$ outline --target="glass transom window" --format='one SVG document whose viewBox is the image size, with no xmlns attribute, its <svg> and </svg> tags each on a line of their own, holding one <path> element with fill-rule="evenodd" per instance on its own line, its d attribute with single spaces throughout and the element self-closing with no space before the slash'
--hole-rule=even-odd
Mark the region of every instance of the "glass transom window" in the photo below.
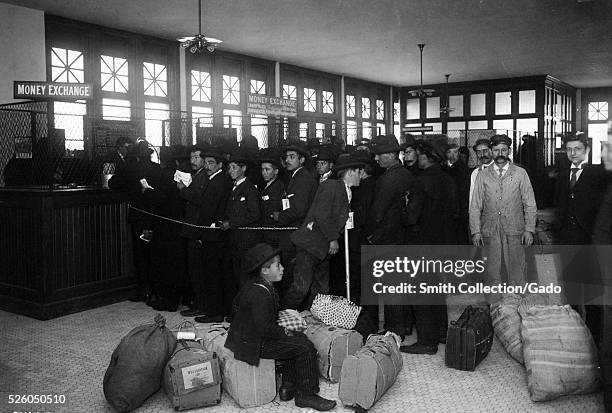
<svg viewBox="0 0 612 413">
<path fill-rule="evenodd" d="M 106 56 L 102 55 L 101 58 L 101 89 L 105 91 L 125 93 L 128 91 L 129 80 L 128 65 L 128 61 L 125 59 L 117 57 Z"/>
<path fill-rule="evenodd" d="M 84 73 L 83 52 L 58 48 L 52 48 L 51 53 L 51 60 L 52 82 L 79 83 L 84 83 Z"/>
<path fill-rule="evenodd" d="M 588 120 L 608 120 L 608 102 L 589 102 L 588 109 Z"/>
<path fill-rule="evenodd" d="M 316 90 L 314 89 L 308 88 L 304 88 L 304 95 L 303 99 L 304 107 L 304 111 L 315 112 L 316 110 Z"/>
<path fill-rule="evenodd" d="M 252 79 L 250 82 L 250 93 L 255 94 L 260 94 L 265 95 L 266 93 L 266 83 L 263 81 Z"/>
<path fill-rule="evenodd" d="M 297 100 L 297 89 L 295 85 L 285 84 L 283 84 L 282 92 L 282 96 L 284 99 Z"/>
<path fill-rule="evenodd" d="M 355 96 L 351 95 L 346 95 L 346 116 L 349 117 L 355 117 L 356 107 Z"/>
<path fill-rule="evenodd" d="M 362 97 L 361 102 L 362 103 L 361 108 L 361 112 L 362 118 L 369 118 L 371 117 L 370 98 L 364 97 Z"/>
<path fill-rule="evenodd" d="M 191 88 L 192 100 L 203 102 L 211 102 L 211 78 L 210 73 L 206 72 L 191 70 Z"/>
<path fill-rule="evenodd" d="M 144 94 L 148 96 L 167 97 L 167 73 L 166 66 L 160 64 L 143 62 Z"/>
<path fill-rule="evenodd" d="M 235 105 L 240 104 L 240 81 L 238 77 L 234 76 L 227 75 L 223 75 L 223 103 Z"/>
<path fill-rule="evenodd" d="M 322 91 L 323 113 L 332 114 L 334 113 L 334 94 L 330 91 Z"/>
<path fill-rule="evenodd" d="M 382 100 L 378 100 L 377 98 L 376 103 L 376 119 L 379 120 L 384 120 L 384 101 Z"/>
</svg>

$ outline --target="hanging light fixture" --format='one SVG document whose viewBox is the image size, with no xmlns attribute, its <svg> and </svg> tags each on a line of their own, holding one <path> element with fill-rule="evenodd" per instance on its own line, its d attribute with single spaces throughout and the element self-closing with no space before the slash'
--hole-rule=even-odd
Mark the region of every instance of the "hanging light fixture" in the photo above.
<svg viewBox="0 0 612 413">
<path fill-rule="evenodd" d="M 440 110 L 441 113 L 448 114 L 456 109 L 450 107 L 450 99 L 448 86 L 450 74 L 445 74 L 446 79 L 445 92 L 445 100 L 444 105 Z"/>
<path fill-rule="evenodd" d="M 416 89 L 408 91 L 409 94 L 414 97 L 428 97 L 432 95 L 435 91 L 432 89 L 424 89 L 423 86 L 423 51 L 425 44 L 418 44 L 420 52 L 420 85 L 419 89 Z"/>
<path fill-rule="evenodd" d="M 202 0 L 199 0 L 198 16 L 199 22 L 199 28 L 198 32 L 195 36 L 183 37 L 177 39 L 181 44 L 179 45 L 183 48 L 188 49 L 191 53 L 195 54 L 199 54 L 206 50 L 212 53 L 219 45 L 222 41 L 218 39 L 210 37 L 207 37 L 202 34 Z"/>
</svg>

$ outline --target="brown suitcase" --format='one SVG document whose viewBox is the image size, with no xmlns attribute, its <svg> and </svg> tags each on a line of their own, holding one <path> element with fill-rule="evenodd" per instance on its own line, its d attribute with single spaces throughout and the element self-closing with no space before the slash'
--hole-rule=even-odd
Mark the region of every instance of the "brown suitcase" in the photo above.
<svg viewBox="0 0 612 413">
<path fill-rule="evenodd" d="M 219 404 L 221 400 L 221 377 L 218 358 L 214 352 L 206 351 L 199 342 L 184 340 L 179 340 L 172 356 L 164 369 L 163 384 L 164 391 L 172 403 L 174 409 L 178 411 Z"/>
<path fill-rule="evenodd" d="M 480 308 L 473 308 L 469 305 L 464 311 L 457 321 L 452 321 L 448 328 L 445 357 L 445 362 L 446 366 L 460 370 L 473 371 L 476 367 L 488 354 L 491 348 L 493 340 L 493 331 L 491 317 L 488 311 Z"/>
</svg>

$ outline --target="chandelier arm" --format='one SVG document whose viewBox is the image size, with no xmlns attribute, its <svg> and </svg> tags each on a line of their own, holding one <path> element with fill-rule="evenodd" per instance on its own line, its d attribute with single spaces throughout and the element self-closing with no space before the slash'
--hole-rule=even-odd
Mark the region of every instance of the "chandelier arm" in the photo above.
<svg viewBox="0 0 612 413">
<path fill-rule="evenodd" d="M 202 32 L 202 0 L 199 0 L 199 9 L 198 7 L 199 13 L 198 12 L 199 27 L 198 34 L 201 34 Z"/>
</svg>

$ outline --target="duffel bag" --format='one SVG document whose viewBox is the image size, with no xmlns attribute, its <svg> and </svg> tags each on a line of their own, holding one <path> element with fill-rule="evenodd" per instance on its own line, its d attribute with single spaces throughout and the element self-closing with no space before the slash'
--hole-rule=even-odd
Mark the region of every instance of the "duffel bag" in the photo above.
<svg viewBox="0 0 612 413">
<path fill-rule="evenodd" d="M 164 374 L 163 387 L 175 410 L 184 410 L 219 404 L 221 400 L 221 377 L 218 358 L 214 352 L 206 351 L 199 342 L 188 340 L 179 340 L 175 351 L 165 367 Z"/>
<path fill-rule="evenodd" d="M 103 384 L 103 389 L 105 397 L 115 410 L 122 413 L 131 411 L 137 408 L 150 396 L 159 390 L 164 367 L 175 349 L 176 341 L 173 335 L 165 326 L 165 318 L 159 314 L 154 319 L 155 323 L 137 327 L 130 331 L 121 341 L 112 354 L 110 363 L 105 373 Z"/>
<path fill-rule="evenodd" d="M 464 311 L 457 321 L 452 321 L 448 328 L 445 355 L 445 362 L 446 366 L 460 370 L 473 371 L 476 367 L 488 354 L 491 348 L 493 340 L 493 330 L 489 311 L 479 308 L 475 308 L 468 306 Z"/>
<path fill-rule="evenodd" d="M 491 305 L 491 312 L 492 324 L 495 334 L 507 352 L 516 360 L 520 363 L 524 365 L 522 345 L 522 340 L 520 331 L 521 327 L 521 320 L 518 312 L 518 308 L 521 303 L 522 296 L 518 294 L 505 294 L 499 302 Z"/>
<path fill-rule="evenodd" d="M 323 294 L 317 294 L 314 299 L 310 311 L 312 315 L 327 325 L 349 329 L 353 329 L 361 311 L 361 307 L 355 304 L 343 297 Z"/>
<path fill-rule="evenodd" d="M 403 366 L 403 360 L 399 348 L 401 339 L 392 332 L 385 335 L 371 335 L 364 346 L 353 355 L 347 357 L 344 362 L 341 371 L 339 390 L 338 395 L 343 404 L 349 406 L 358 406 L 364 409 L 369 409 L 385 394 L 395 381 Z"/>
<path fill-rule="evenodd" d="M 318 355 L 318 363 L 320 375 L 331 382 L 339 382 L 342 365 L 346 357 L 353 354 L 362 347 L 363 339 L 361 335 L 356 331 L 327 325 L 322 322 L 317 320 L 311 315 L 305 315 L 305 319 L 308 325 L 304 333 L 313 344 L 317 351 Z"/>
</svg>

